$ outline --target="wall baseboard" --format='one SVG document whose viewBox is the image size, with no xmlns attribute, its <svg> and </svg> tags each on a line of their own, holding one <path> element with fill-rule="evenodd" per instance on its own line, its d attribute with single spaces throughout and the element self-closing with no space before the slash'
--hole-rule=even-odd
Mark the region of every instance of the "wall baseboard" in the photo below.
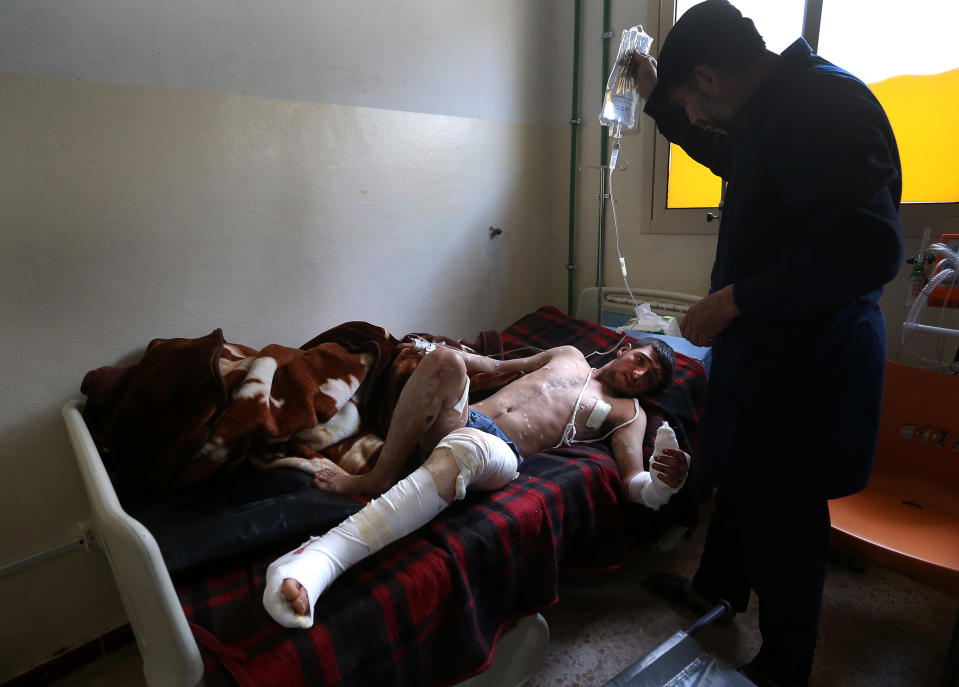
<svg viewBox="0 0 959 687">
<path fill-rule="evenodd" d="M 130 624 L 125 624 L 78 646 L 65 652 L 7 682 L 2 683 L 1 687 L 32 687 L 49 684 L 103 657 L 128 645 L 135 640 Z"/>
</svg>

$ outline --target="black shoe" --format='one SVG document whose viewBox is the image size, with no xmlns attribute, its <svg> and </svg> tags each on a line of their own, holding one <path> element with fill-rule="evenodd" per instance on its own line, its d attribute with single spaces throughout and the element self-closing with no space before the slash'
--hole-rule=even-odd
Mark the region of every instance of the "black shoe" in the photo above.
<svg viewBox="0 0 959 687">
<path fill-rule="evenodd" d="M 759 667 L 753 662 L 739 668 L 738 672 L 748 678 L 757 687 L 808 687 L 808 681 L 792 682 L 788 683 L 778 682 L 770 677 Z"/>
<path fill-rule="evenodd" d="M 697 594 L 690 586 L 689 580 L 679 575 L 664 573 L 655 573 L 647 578 L 644 583 L 653 593 L 672 604 L 686 608 L 701 616 L 712 610 L 717 604 L 713 603 Z M 736 614 L 731 611 L 716 621 L 721 624 L 728 624 L 732 622 Z"/>
</svg>

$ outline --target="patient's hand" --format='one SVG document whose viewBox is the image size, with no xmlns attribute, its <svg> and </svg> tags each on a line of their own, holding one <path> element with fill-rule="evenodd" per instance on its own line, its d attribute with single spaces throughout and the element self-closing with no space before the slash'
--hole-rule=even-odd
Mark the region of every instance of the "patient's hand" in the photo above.
<svg viewBox="0 0 959 687">
<path fill-rule="evenodd" d="M 689 463 L 687 455 L 682 450 L 671 448 L 663 448 L 661 453 L 655 457 L 655 462 L 649 467 L 657 472 L 660 479 L 670 487 L 675 488 L 679 487 L 685 479 L 689 470 Z"/>
<path fill-rule="evenodd" d="M 734 285 L 731 284 L 708 295 L 690 307 L 680 323 L 680 327 L 684 337 L 693 344 L 697 346 L 711 346 L 714 337 L 724 330 L 741 314 L 734 298 Z"/>
</svg>

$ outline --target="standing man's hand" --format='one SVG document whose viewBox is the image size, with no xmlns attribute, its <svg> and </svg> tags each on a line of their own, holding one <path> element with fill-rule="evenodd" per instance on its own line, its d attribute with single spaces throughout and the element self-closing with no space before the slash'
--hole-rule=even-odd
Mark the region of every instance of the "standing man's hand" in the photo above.
<svg viewBox="0 0 959 687">
<path fill-rule="evenodd" d="M 624 59 L 626 68 L 637 84 L 636 90 L 643 99 L 647 100 L 657 83 L 657 64 L 656 60 L 647 54 L 636 51 L 631 51 Z"/>
<path fill-rule="evenodd" d="M 709 295 L 690 307 L 680 324 L 683 336 L 693 344 L 699 346 L 710 346 L 714 337 L 726 328 L 735 319 L 741 314 L 733 296 L 733 285 L 731 284 Z"/>
</svg>

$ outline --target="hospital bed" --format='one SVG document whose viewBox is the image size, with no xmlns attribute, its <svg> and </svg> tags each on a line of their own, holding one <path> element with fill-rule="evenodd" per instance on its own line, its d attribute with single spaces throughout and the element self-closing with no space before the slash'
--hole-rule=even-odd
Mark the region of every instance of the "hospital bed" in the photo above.
<svg viewBox="0 0 959 687">
<path fill-rule="evenodd" d="M 701 497 L 693 473 L 685 488 L 656 513 L 626 501 L 608 446 L 593 443 L 551 450 L 526 458 L 517 479 L 499 492 L 470 494 L 425 527 L 351 568 L 325 592 L 315 607 L 316 625 L 309 631 L 283 629 L 268 618 L 260 603 L 267 564 L 311 534 L 318 534 L 359 507 L 358 503 L 311 489 L 309 476 L 285 470 L 243 474 L 214 490 L 196 489 L 139 500 L 118 494 L 84 417 L 84 399 L 67 403 L 63 414 L 91 504 L 97 546 L 108 558 L 139 647 L 148 685 L 240 684 L 244 687 L 279 685 L 520 685 L 535 673 L 545 656 L 549 630 L 539 611 L 557 602 L 560 570 L 613 570 L 638 548 L 652 544 L 672 526 L 693 524 Z M 677 431 L 682 449 L 694 453 L 706 382 L 704 368 L 695 360 L 679 352 L 674 383 L 644 403 L 648 421 L 644 452 L 648 461 L 656 428 L 666 419 Z M 546 307 L 524 317 L 499 334 L 503 351 L 571 344 L 586 352 L 611 350 L 623 335 Z M 594 366 L 603 365 L 614 353 L 589 359 Z"/>
</svg>

